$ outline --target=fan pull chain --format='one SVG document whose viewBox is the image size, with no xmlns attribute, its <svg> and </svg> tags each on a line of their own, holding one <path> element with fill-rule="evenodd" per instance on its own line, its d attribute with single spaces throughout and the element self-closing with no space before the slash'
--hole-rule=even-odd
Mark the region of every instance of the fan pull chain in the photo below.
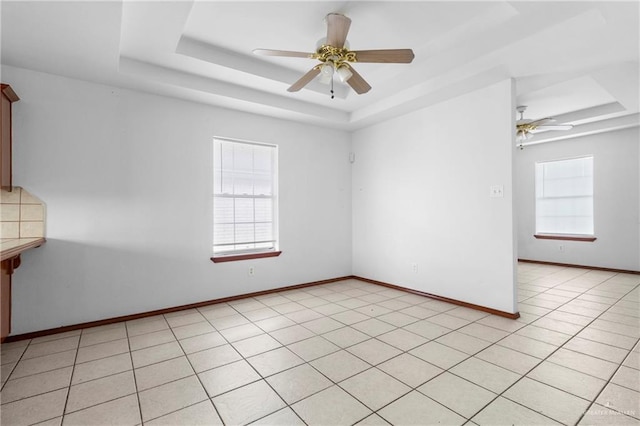
<svg viewBox="0 0 640 426">
<path fill-rule="evenodd" d="M 331 99 L 334 99 L 334 82 L 333 77 L 331 78 L 330 87 Z"/>
</svg>

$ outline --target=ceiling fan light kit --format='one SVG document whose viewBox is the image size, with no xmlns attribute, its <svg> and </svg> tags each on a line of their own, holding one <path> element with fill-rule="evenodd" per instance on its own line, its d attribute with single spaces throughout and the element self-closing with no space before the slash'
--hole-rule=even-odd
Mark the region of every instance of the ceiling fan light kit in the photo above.
<svg viewBox="0 0 640 426">
<path fill-rule="evenodd" d="M 333 75 L 337 74 L 341 82 L 346 83 L 359 95 L 368 92 L 372 87 L 355 70 L 351 64 L 356 62 L 371 63 L 411 63 L 415 55 L 411 49 L 400 49 L 353 51 L 349 50 L 349 45 L 346 39 L 351 23 L 350 19 L 344 15 L 336 13 L 329 13 L 325 19 L 327 26 L 327 37 L 322 39 L 318 43 L 315 53 L 310 53 L 265 49 L 254 49 L 254 54 L 269 56 L 297 57 L 317 60 L 322 62 L 315 66 L 286 90 L 290 92 L 297 92 L 319 75 L 319 81 L 324 84 L 333 84 Z M 333 87 L 330 92 L 333 94 Z"/>
<path fill-rule="evenodd" d="M 339 78 L 343 83 L 349 80 L 353 75 L 353 74 L 349 69 L 348 65 L 344 64 L 337 69 L 337 73 Z"/>
<path fill-rule="evenodd" d="M 334 71 L 334 67 L 330 64 L 326 63 L 321 66 L 320 67 L 320 74 L 319 81 L 324 84 L 329 84 L 331 81 L 333 77 Z"/>
</svg>

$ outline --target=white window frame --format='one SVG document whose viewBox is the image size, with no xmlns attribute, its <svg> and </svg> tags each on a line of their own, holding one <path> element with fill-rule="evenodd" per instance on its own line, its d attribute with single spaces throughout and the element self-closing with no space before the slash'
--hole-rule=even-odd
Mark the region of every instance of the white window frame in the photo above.
<svg viewBox="0 0 640 426">
<path fill-rule="evenodd" d="M 535 229 L 536 237 L 541 236 L 593 237 L 595 225 L 594 214 L 594 186 L 595 176 L 593 155 L 586 155 L 582 156 L 535 162 Z M 563 177 L 546 179 L 544 174 L 546 164 L 565 162 L 576 160 L 588 160 L 592 163 L 590 165 L 591 175 L 577 174 Z M 577 223 L 577 219 L 572 223 L 570 219 L 564 228 L 557 224 L 540 225 L 543 217 L 547 217 L 559 219 L 565 218 L 590 218 L 590 223 L 586 226 L 581 226 Z M 577 181 L 585 178 L 590 178 L 589 184 L 585 187 L 582 183 L 577 184 L 574 192 L 567 193 L 571 186 L 570 180 L 573 179 Z M 558 214 L 542 214 L 540 210 L 556 210 Z M 545 189 L 548 185 L 551 195 L 545 194 Z M 575 209 L 576 214 L 570 214 L 569 209 Z M 565 188 L 560 188 L 563 184 Z M 546 206 L 542 206 L 544 202 Z"/>
<path fill-rule="evenodd" d="M 213 226 L 213 242 L 212 246 L 213 256 L 212 261 L 223 261 L 225 257 L 234 260 L 241 260 L 256 257 L 263 257 L 279 254 L 278 215 L 278 145 L 220 137 L 213 137 L 213 189 L 212 193 L 213 201 L 213 212 L 212 216 Z M 222 181 L 218 182 L 217 179 L 223 179 L 224 174 L 220 171 L 228 172 L 226 176 L 237 176 L 237 169 L 234 164 L 227 168 L 218 162 L 222 144 L 234 144 L 246 146 L 257 146 L 273 150 L 271 161 L 271 194 L 262 194 L 236 193 L 235 180 L 232 181 L 233 192 L 222 192 L 225 185 Z M 256 221 L 256 207 L 254 202 L 258 200 L 271 200 L 271 239 L 263 241 L 258 241 L 255 232 L 255 223 L 266 223 Z M 234 208 L 232 222 L 222 223 L 216 219 L 216 202 L 223 199 L 232 199 Z M 238 221 L 235 210 L 236 201 L 242 199 L 250 199 L 254 201 L 253 212 L 253 219 L 249 221 Z M 216 243 L 216 226 L 221 224 L 234 225 L 233 242 Z M 250 224 L 254 224 L 254 235 L 252 239 L 245 241 L 238 241 L 235 226 L 239 224 Z M 253 169 L 254 173 L 250 175 L 253 181 L 258 173 Z M 238 246 L 246 246 L 239 249 Z M 229 247 L 228 251 L 223 247 Z M 245 247 L 251 245 L 255 247 Z"/>
</svg>

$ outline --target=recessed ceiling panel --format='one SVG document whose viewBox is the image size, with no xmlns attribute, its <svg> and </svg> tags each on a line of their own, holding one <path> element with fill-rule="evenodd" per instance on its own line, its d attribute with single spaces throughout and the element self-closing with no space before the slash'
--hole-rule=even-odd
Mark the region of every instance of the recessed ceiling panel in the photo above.
<svg viewBox="0 0 640 426">
<path fill-rule="evenodd" d="M 518 96 L 517 101 L 519 105 L 527 105 L 529 106 L 526 112 L 526 118 L 535 119 L 550 116 L 555 116 L 569 112 L 583 109 L 614 102 L 615 98 L 601 86 L 591 77 L 586 76 L 579 78 L 573 79 L 532 92 Z"/>
<path fill-rule="evenodd" d="M 325 15 L 332 12 L 344 13 L 352 20 L 348 41 L 352 50 L 409 48 L 419 50 L 422 46 L 496 5 L 492 3 L 478 2 L 322 2 L 198 2 L 194 4 L 183 34 L 187 37 L 244 54 L 251 54 L 253 49 L 258 48 L 314 52 L 318 41 L 326 35 Z M 299 58 L 263 57 L 262 60 L 269 61 L 301 71 L 309 70 L 310 62 Z"/>
<path fill-rule="evenodd" d="M 600 113 L 592 107 L 616 103 L 625 109 L 618 114 L 632 114 L 638 111 L 639 2 L 549 1 L 286 1 L 135 1 L 81 2 L 52 0 L 32 2 L 2 1 L 2 66 L 20 67 L 98 83 L 160 93 L 228 108 L 239 109 L 331 127 L 352 129 L 389 118 L 511 77 L 516 81 L 518 101 L 529 106 L 529 117 L 556 116 L 586 109 Z M 330 98 L 329 88 L 314 80 L 300 92 L 290 93 L 287 88 L 318 62 L 304 58 L 267 57 L 251 54 L 257 48 L 314 52 L 318 40 L 326 35 L 325 16 L 331 12 L 343 13 L 352 20 L 348 38 L 352 50 L 411 48 L 416 56 L 411 64 L 358 63 L 353 66 L 373 88 L 362 96 L 336 80 L 336 98 Z"/>
</svg>

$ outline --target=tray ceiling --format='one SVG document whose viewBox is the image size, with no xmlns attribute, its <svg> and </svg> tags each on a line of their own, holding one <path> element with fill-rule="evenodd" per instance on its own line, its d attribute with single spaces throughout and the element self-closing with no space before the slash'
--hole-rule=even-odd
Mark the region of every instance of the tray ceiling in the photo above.
<svg viewBox="0 0 640 426">
<path fill-rule="evenodd" d="M 620 128 L 638 125 L 639 6 L 637 2 L 564 2 L 478 1 L 346 2 L 184 1 L 36 2 L 2 2 L 2 63 L 66 76 L 329 127 L 352 130 L 468 92 L 506 78 L 515 79 L 518 104 L 528 105 L 527 118 L 551 116 L 564 120 L 572 119 L 576 127 L 565 136 L 578 135 L 580 126 L 600 122 L 601 129 L 615 125 Z M 412 64 L 355 64 L 356 70 L 374 87 L 368 94 L 356 95 L 348 86 L 336 82 L 336 99 L 330 99 L 328 86 L 315 81 L 298 93 L 288 93 L 285 89 L 317 62 L 308 59 L 253 56 L 252 49 L 263 48 L 313 52 L 317 41 L 325 35 L 324 16 L 330 12 L 344 13 L 353 20 L 348 38 L 352 49 L 412 48 L 416 56 Z M 539 134 L 538 140 L 559 136 Z"/>
</svg>

